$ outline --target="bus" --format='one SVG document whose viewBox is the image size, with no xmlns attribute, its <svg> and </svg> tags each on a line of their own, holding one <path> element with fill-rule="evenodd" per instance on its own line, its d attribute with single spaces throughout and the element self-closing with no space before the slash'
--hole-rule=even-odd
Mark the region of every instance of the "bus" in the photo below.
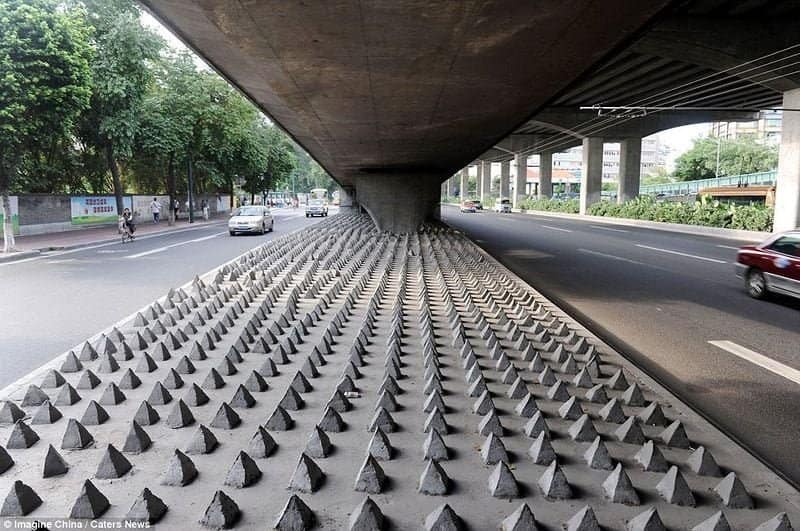
<svg viewBox="0 0 800 531">
<path fill-rule="evenodd" d="M 315 188 L 310 191 L 309 200 L 323 200 L 326 205 L 329 203 L 328 190 L 325 188 Z"/>
</svg>

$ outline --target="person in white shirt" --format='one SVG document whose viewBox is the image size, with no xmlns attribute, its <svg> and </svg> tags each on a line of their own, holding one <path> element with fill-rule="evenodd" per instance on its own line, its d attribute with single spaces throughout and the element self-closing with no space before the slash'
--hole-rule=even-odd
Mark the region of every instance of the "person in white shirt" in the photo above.
<svg viewBox="0 0 800 531">
<path fill-rule="evenodd" d="M 150 206 L 154 223 L 157 224 L 159 223 L 160 213 L 162 206 L 155 196 Z"/>
</svg>

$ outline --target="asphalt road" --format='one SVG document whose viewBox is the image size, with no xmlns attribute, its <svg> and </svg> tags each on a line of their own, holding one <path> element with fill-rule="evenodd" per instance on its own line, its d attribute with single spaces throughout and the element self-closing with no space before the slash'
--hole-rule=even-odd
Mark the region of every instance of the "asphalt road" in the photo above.
<svg viewBox="0 0 800 531">
<path fill-rule="evenodd" d="M 302 209 L 282 211 L 276 208 L 274 232 L 264 236 L 250 235 L 229 236 L 225 220 L 210 225 L 143 237 L 124 245 L 118 242 L 93 245 L 74 250 L 46 253 L 37 258 L 0 264 L 0 389 L 153 300 L 163 295 L 172 287 L 177 287 L 264 242 L 315 222 L 323 218 L 305 219 Z"/>
<path fill-rule="evenodd" d="M 795 484 L 800 486 L 800 460 L 797 455 L 800 438 L 800 381 L 792 370 L 800 370 L 800 303 L 784 298 L 765 302 L 749 299 L 733 270 L 738 241 L 540 216 L 489 213 L 461 214 L 456 207 L 443 207 L 443 221 L 463 231 L 482 247 L 601 337 Z M 741 346 L 787 366 L 774 373 L 729 351 L 742 351 Z M 708 341 L 729 341 L 727 351 Z"/>
</svg>

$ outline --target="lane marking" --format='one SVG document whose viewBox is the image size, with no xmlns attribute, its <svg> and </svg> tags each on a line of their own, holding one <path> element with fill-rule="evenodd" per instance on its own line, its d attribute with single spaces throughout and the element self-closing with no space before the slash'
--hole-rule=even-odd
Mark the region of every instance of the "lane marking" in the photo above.
<svg viewBox="0 0 800 531">
<path fill-rule="evenodd" d="M 707 342 L 710 344 L 728 352 L 736 356 L 759 366 L 775 374 L 800 385 L 800 371 L 788 366 L 774 360 L 731 341 L 723 340 L 713 340 Z"/>
<path fill-rule="evenodd" d="M 177 247 L 197 242 L 205 241 L 227 233 L 227 231 L 217 233 L 203 237 L 185 241 L 161 247 L 127 256 L 124 258 L 131 259 L 138 258 L 162 252 Z"/>
<path fill-rule="evenodd" d="M 650 250 L 666 253 L 682 256 L 699 260 L 706 261 L 719 264 L 726 264 L 726 261 L 722 260 L 690 254 L 668 249 L 659 248 L 640 244 L 634 244 L 638 247 Z"/>
<path fill-rule="evenodd" d="M 624 262 L 644 266 L 649 266 L 651 265 L 642 262 L 626 258 L 608 254 L 600 252 L 582 248 L 578 248 L 577 251 L 587 254 L 594 255 L 606 258 Z"/>
<path fill-rule="evenodd" d="M 734 250 L 738 251 L 739 249 L 739 247 L 730 246 L 726 245 L 717 244 L 716 247 L 726 249 Z"/>
<path fill-rule="evenodd" d="M 571 230 L 547 225 L 539 225 L 543 228 L 558 231 L 570 233 L 574 231 Z"/>
<path fill-rule="evenodd" d="M 609 231 L 623 233 L 627 233 L 631 231 L 620 229 L 618 229 L 607 227 L 595 225 L 588 225 L 592 228 Z"/>
</svg>

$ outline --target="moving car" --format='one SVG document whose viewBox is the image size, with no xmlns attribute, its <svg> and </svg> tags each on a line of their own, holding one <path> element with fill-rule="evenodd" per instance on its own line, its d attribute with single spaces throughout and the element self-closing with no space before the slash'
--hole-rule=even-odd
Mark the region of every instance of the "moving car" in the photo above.
<svg viewBox="0 0 800 531">
<path fill-rule="evenodd" d="M 274 226 L 274 220 L 269 210 L 266 206 L 258 205 L 241 206 L 230 218 L 228 224 L 229 233 L 232 237 L 238 233 L 256 233 L 263 234 L 268 231 L 271 232 Z"/>
<path fill-rule="evenodd" d="M 461 203 L 460 210 L 462 212 L 476 213 L 476 208 L 474 202 L 470 201 L 465 201 Z"/>
<path fill-rule="evenodd" d="M 328 209 L 323 200 L 319 199 L 311 199 L 306 206 L 305 213 L 306 217 L 319 216 L 327 217 L 328 213 Z"/>
<path fill-rule="evenodd" d="M 511 213 L 511 201 L 508 199 L 498 199 L 495 203 L 493 210 L 494 212 L 503 213 Z"/>
<path fill-rule="evenodd" d="M 483 210 L 483 206 L 480 200 L 476 199 L 471 201 L 473 203 L 476 210 Z"/>
<path fill-rule="evenodd" d="M 793 297 L 800 298 L 800 229 L 773 235 L 761 244 L 744 246 L 739 249 L 735 266 L 737 276 L 745 280 L 745 286 L 750 296 L 759 299 L 763 299 L 770 293 L 778 293 Z"/>
</svg>

